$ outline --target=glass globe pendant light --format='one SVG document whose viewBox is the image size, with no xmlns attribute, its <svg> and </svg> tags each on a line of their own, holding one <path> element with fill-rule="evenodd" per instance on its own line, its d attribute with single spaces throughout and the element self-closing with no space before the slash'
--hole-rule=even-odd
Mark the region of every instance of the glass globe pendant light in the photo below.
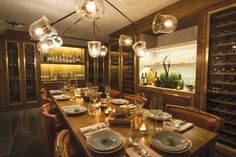
<svg viewBox="0 0 236 157">
<path fill-rule="evenodd" d="M 53 48 L 60 48 L 58 47 L 62 46 L 63 42 L 62 38 L 58 36 L 52 36 Z"/>
<path fill-rule="evenodd" d="M 100 52 L 101 42 L 97 41 L 89 41 L 87 42 L 88 46 L 89 55 L 94 58 L 98 57 L 100 54 Z"/>
<path fill-rule="evenodd" d="M 133 44 L 133 40 L 132 37 L 121 34 L 119 38 L 119 45 L 122 46 L 131 46 Z"/>
<path fill-rule="evenodd" d="M 50 51 L 52 48 L 53 50 L 53 40 L 49 38 L 46 38 L 42 40 L 37 43 L 37 48 L 39 52 L 46 53 Z"/>
<path fill-rule="evenodd" d="M 162 15 L 159 13 L 157 13 L 154 18 L 152 25 L 152 29 L 154 34 L 161 33 L 172 33 L 176 29 L 178 21 L 177 21 L 176 17 L 175 17 L 171 15 Z"/>
<path fill-rule="evenodd" d="M 132 47 L 138 57 L 141 58 L 145 56 L 146 54 L 146 42 L 142 41 L 137 41 L 139 42 L 134 43 Z"/>
<path fill-rule="evenodd" d="M 101 57 L 105 57 L 108 51 L 108 48 L 104 45 L 103 44 L 100 48 L 100 55 Z"/>
<path fill-rule="evenodd" d="M 46 16 L 43 15 L 40 19 L 32 23 L 29 27 L 29 33 L 32 38 L 32 39 L 37 40 L 41 40 L 41 39 L 49 37 L 53 35 L 57 35 L 57 31 L 56 30 L 50 23 L 51 23 Z"/>
<path fill-rule="evenodd" d="M 103 16 L 105 6 L 104 8 L 104 1 L 102 0 L 76 0 L 75 3 L 75 8 L 77 13 L 84 19 L 90 21 L 96 20 Z"/>
</svg>

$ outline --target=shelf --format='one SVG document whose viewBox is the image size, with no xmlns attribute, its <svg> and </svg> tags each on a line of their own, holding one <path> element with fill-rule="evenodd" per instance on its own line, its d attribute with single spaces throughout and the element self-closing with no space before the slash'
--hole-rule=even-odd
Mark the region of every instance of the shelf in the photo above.
<svg viewBox="0 0 236 157">
<path fill-rule="evenodd" d="M 210 90 L 208 90 L 208 93 L 215 94 L 219 94 L 232 95 L 236 96 L 236 92 L 214 92 Z"/>
<path fill-rule="evenodd" d="M 236 55 L 236 53 L 222 53 L 218 54 L 212 55 L 213 57 L 218 56 L 231 56 Z"/>
<path fill-rule="evenodd" d="M 64 65 L 62 64 L 69 65 L 84 65 L 84 63 L 69 63 L 55 62 L 41 62 L 41 64 L 55 64 Z"/>
<path fill-rule="evenodd" d="M 236 73 L 211 73 L 211 75 L 236 75 Z"/>
<path fill-rule="evenodd" d="M 169 64 L 172 65 L 176 66 L 189 65 L 193 65 L 197 63 L 171 63 L 173 64 Z M 149 67 L 160 66 L 164 66 L 161 64 L 153 64 L 151 65 L 144 65 L 144 67 Z"/>
<path fill-rule="evenodd" d="M 236 32 L 231 32 L 227 33 L 223 33 L 218 35 L 212 35 L 212 38 L 216 38 L 229 36 L 232 35 L 236 35 Z"/>
<path fill-rule="evenodd" d="M 218 137 L 218 139 L 222 141 L 233 145 L 236 146 L 236 142 L 233 142 L 225 139 L 221 137 Z"/>
<path fill-rule="evenodd" d="M 224 123 L 236 126 L 236 122 L 232 122 L 227 120 L 224 120 Z"/>
<path fill-rule="evenodd" d="M 228 130 L 222 129 L 222 131 L 229 134 L 234 135 L 236 136 L 236 132 L 233 132 Z"/>
<path fill-rule="evenodd" d="M 221 24 L 213 27 L 216 28 L 218 28 L 216 29 L 220 28 L 232 25 L 236 24 L 236 22 L 229 22 L 231 23 Z"/>
<path fill-rule="evenodd" d="M 235 43 L 233 42 L 231 43 L 225 43 L 221 44 L 213 45 L 214 48 L 219 47 L 226 46 L 235 45 Z"/>
<path fill-rule="evenodd" d="M 208 109 L 214 111 L 227 114 L 231 115 L 236 116 L 236 112 L 233 112 L 222 110 L 209 107 L 208 108 Z"/>
<path fill-rule="evenodd" d="M 236 63 L 219 63 L 221 64 L 217 63 L 219 64 L 210 64 L 214 66 L 219 66 L 232 65 L 236 65 Z"/>
<path fill-rule="evenodd" d="M 75 81 L 86 80 L 84 79 L 50 79 L 48 80 L 40 80 L 43 82 L 50 82 L 63 81 L 67 81 L 67 80 L 71 81 Z"/>
<path fill-rule="evenodd" d="M 219 14 L 218 16 L 211 18 L 215 20 L 218 19 L 232 15 L 236 13 L 236 11 L 234 11 L 220 15 Z"/>
<path fill-rule="evenodd" d="M 224 101 L 220 100 L 212 99 L 208 99 L 208 101 L 213 102 L 224 104 L 231 105 L 235 105 L 236 107 L 236 101 L 235 103 L 231 102 Z"/>
<path fill-rule="evenodd" d="M 227 82 L 223 82 L 222 80 L 222 82 L 218 81 L 219 82 L 213 81 L 209 83 L 214 84 L 227 85 L 236 85 L 236 83 Z"/>
</svg>

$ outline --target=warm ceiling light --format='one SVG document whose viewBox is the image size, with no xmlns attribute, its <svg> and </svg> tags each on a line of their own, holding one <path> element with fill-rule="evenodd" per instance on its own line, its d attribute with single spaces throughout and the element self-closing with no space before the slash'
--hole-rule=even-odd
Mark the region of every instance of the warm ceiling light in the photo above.
<svg viewBox="0 0 236 157">
<path fill-rule="evenodd" d="M 146 54 L 146 42 L 142 41 L 139 41 L 135 43 L 134 44 L 132 47 L 136 54 L 136 56 L 138 56 L 140 58 L 144 57 Z"/>
<path fill-rule="evenodd" d="M 32 39 L 37 40 L 43 40 L 41 39 L 45 38 L 49 37 L 53 35 L 57 35 L 57 32 L 55 28 L 51 26 L 50 22 L 46 16 L 41 16 L 43 17 L 33 23 L 29 26 L 29 33 L 32 38 Z"/>
<path fill-rule="evenodd" d="M 132 37 L 128 36 L 122 34 L 121 36 L 120 34 L 119 41 L 119 46 L 131 46 L 133 42 L 133 41 Z"/>
<path fill-rule="evenodd" d="M 52 49 L 53 47 L 53 41 L 50 39 L 45 39 L 41 40 L 39 43 L 38 41 L 37 48 L 40 53 L 41 52 L 46 53 Z"/>
<path fill-rule="evenodd" d="M 108 49 L 105 45 L 102 45 L 100 48 L 100 55 L 101 57 L 105 57 L 107 53 Z"/>
<path fill-rule="evenodd" d="M 98 57 L 100 54 L 100 52 L 101 42 L 97 41 L 89 41 L 88 43 L 87 41 L 88 47 L 89 55 L 94 58 Z"/>
<path fill-rule="evenodd" d="M 83 18 L 89 21 L 93 21 L 98 19 L 103 16 L 104 10 L 104 1 L 102 0 L 76 0 L 75 3 L 76 12 Z"/>
<path fill-rule="evenodd" d="M 171 15 L 162 15 L 158 13 L 157 13 L 154 18 L 152 26 L 153 33 L 157 34 L 158 33 L 170 33 L 174 31 L 175 31 L 175 30 L 177 26 L 177 21 L 176 17 L 175 17 Z"/>
<path fill-rule="evenodd" d="M 53 36 L 52 39 L 53 44 L 53 48 L 57 48 L 61 46 L 62 46 L 63 42 L 62 38 L 58 36 Z"/>
</svg>

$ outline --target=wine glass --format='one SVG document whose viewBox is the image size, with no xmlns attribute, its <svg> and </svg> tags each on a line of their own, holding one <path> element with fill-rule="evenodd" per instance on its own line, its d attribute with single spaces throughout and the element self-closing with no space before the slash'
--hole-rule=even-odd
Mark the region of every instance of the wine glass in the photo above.
<svg viewBox="0 0 236 157">
<path fill-rule="evenodd" d="M 90 100 L 94 101 L 93 102 L 93 104 L 89 104 L 88 111 L 89 114 L 93 116 L 95 116 L 95 109 L 96 101 L 97 101 L 99 97 L 99 93 L 97 92 L 97 88 L 91 88 L 90 91 Z"/>
<path fill-rule="evenodd" d="M 157 121 L 159 116 L 162 112 L 162 110 L 160 110 L 157 102 L 156 98 L 152 98 L 150 106 L 150 111 L 154 116 L 156 124 L 157 127 Z"/>
<path fill-rule="evenodd" d="M 110 86 L 105 86 L 105 92 L 107 99 L 108 105 L 110 102 Z"/>
</svg>

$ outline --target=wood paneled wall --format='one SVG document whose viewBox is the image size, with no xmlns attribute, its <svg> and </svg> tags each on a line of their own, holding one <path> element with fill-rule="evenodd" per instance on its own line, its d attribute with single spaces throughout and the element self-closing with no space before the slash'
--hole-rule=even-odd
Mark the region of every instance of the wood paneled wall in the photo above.
<svg viewBox="0 0 236 157">
<path fill-rule="evenodd" d="M 158 12 L 162 14 L 169 14 L 175 16 L 178 20 L 178 26 L 177 31 L 188 27 L 198 25 L 198 33 L 197 60 L 196 78 L 195 101 L 195 107 L 202 109 L 200 110 L 205 110 L 205 101 L 204 96 L 206 80 L 207 75 L 206 74 L 205 68 L 207 65 L 205 64 L 206 56 L 206 19 L 206 11 L 213 7 L 221 6 L 222 5 L 227 5 L 236 2 L 236 0 L 181 0 L 177 2 L 150 15 L 142 19 L 135 22 L 136 29 L 139 33 L 146 32 L 151 32 L 152 22 L 155 15 Z M 132 25 L 129 25 L 111 34 L 110 33 L 110 37 L 115 38 L 122 34 L 133 35 Z M 138 73 L 139 65 L 137 60 L 137 64 L 136 78 L 139 78 Z M 138 86 L 138 81 L 136 81 L 136 86 Z"/>
</svg>

